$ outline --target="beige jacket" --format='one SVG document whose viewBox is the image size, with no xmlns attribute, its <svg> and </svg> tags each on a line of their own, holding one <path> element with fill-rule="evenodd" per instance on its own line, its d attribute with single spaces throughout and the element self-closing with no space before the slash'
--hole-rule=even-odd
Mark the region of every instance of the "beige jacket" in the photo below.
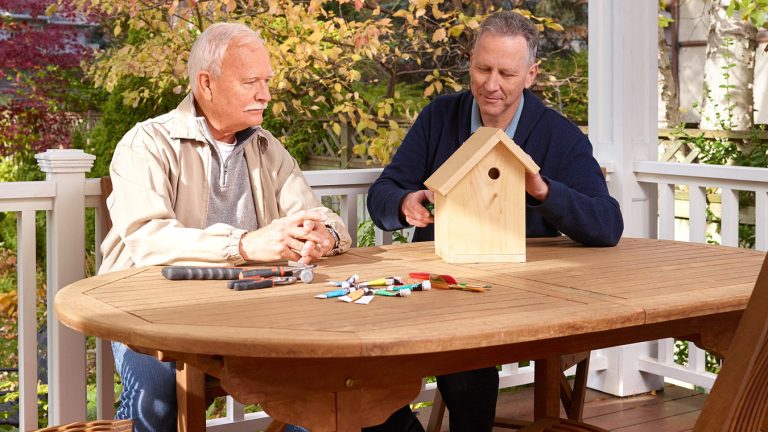
<svg viewBox="0 0 768 432">
<path fill-rule="evenodd" d="M 175 264 L 237 265 L 244 262 L 239 253 L 239 240 L 246 231 L 224 224 L 203 227 L 208 206 L 212 149 L 206 141 L 204 119 L 195 117 L 193 97 L 190 93 L 174 111 L 138 124 L 123 137 L 116 147 L 110 168 L 113 190 L 106 202 L 114 225 L 102 244 L 103 262 L 98 273 L 103 273 L 137 266 Z M 328 222 L 340 233 L 340 251 L 349 250 L 351 240 L 346 227 L 337 215 L 319 203 L 295 161 L 274 136 L 261 128 L 245 142 L 245 153 L 260 228 L 276 219 L 303 210 L 319 208 L 328 214 Z"/>
</svg>

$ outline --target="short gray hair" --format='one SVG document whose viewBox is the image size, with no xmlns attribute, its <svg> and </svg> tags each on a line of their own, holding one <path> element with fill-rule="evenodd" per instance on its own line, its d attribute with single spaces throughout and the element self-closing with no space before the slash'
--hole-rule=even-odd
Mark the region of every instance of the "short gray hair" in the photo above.
<svg viewBox="0 0 768 432">
<path fill-rule="evenodd" d="M 239 46 L 255 43 L 265 44 L 258 32 L 241 23 L 215 23 L 207 28 L 196 40 L 191 49 L 187 66 L 187 70 L 192 91 L 196 90 L 198 73 L 204 70 L 209 72 L 216 78 L 220 77 L 223 58 L 230 43 L 235 42 Z"/>
<path fill-rule="evenodd" d="M 529 65 L 535 64 L 539 43 L 539 33 L 537 28 L 531 20 L 515 12 L 509 11 L 499 11 L 487 17 L 480 25 L 476 33 L 473 50 L 482 36 L 487 33 L 499 36 L 507 36 L 512 37 L 521 36 L 526 40 L 528 47 L 528 61 Z"/>
</svg>

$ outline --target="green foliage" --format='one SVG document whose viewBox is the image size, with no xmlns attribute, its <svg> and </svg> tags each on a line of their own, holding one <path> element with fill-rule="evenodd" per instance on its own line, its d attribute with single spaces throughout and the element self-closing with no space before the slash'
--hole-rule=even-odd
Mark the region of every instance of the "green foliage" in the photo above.
<svg viewBox="0 0 768 432">
<path fill-rule="evenodd" d="M 307 120 L 301 123 L 300 127 L 294 127 L 294 122 L 289 121 L 281 117 L 266 116 L 262 125 L 262 127 L 272 133 L 298 162 L 300 165 L 304 163 L 309 155 L 312 148 L 312 144 L 325 135 L 326 133 L 322 122 L 317 120 Z"/>
<path fill-rule="evenodd" d="M 733 16 L 734 13 L 739 13 L 742 19 L 750 22 L 757 28 L 763 28 L 768 29 L 768 0 L 731 0 L 727 7 L 726 11 L 729 16 Z"/>
<path fill-rule="evenodd" d="M 0 390 L 8 392 L 3 395 L 0 395 L 0 403 L 7 404 L 14 404 L 19 398 L 19 391 L 15 380 L 11 381 L 4 378 L 0 380 Z M 38 400 L 38 414 L 39 424 L 45 425 L 48 421 L 48 403 L 47 401 L 48 385 L 42 384 L 38 384 L 37 388 Z M 18 405 L 14 405 L 17 409 L 13 411 L 0 411 L 0 419 L 6 420 L 15 415 L 18 415 Z"/>
<path fill-rule="evenodd" d="M 183 97 L 169 90 L 165 93 L 150 96 L 133 106 L 127 105 L 121 91 L 127 91 L 144 86 L 147 80 L 129 76 L 115 85 L 114 92 L 107 95 L 101 107 L 101 117 L 93 129 L 87 132 L 82 132 L 76 135 L 75 148 L 82 148 L 85 152 L 97 156 L 89 177 L 101 177 L 109 174 L 109 165 L 116 145 L 126 132 L 138 123 L 165 113 L 175 108 Z"/>
<path fill-rule="evenodd" d="M 375 246 L 375 233 L 373 221 L 370 219 L 365 219 L 358 224 L 357 233 L 357 247 Z M 393 237 L 393 243 L 408 243 L 408 238 L 403 234 L 402 230 L 392 231 Z"/>
<path fill-rule="evenodd" d="M 275 72 L 271 108 L 274 123 L 268 126 L 283 136 L 290 150 L 300 158 L 307 150 L 300 140 L 311 137 L 317 129 L 316 120 L 330 120 L 332 130 L 338 130 L 343 123 L 355 128 L 364 141 L 352 150 L 359 155 L 385 165 L 406 133 L 398 124 L 401 116 L 412 118 L 430 98 L 443 92 L 462 90 L 472 33 L 482 16 L 492 11 L 489 6 L 466 0 L 451 3 L 440 0 L 423 0 L 401 3 L 313 0 L 308 3 L 289 0 L 267 0 L 261 3 L 214 0 L 206 2 L 168 2 L 158 5 L 138 0 L 73 0 L 78 8 L 102 15 L 106 26 L 113 37 L 110 46 L 97 54 L 95 60 L 85 65 L 88 75 L 98 87 L 119 95 L 133 108 L 158 95 L 180 94 L 187 90 L 186 63 L 189 50 L 196 36 L 213 22 L 238 21 L 260 31 L 266 42 Z M 516 10 L 531 19 L 542 30 L 562 33 L 563 27 L 551 18 L 535 16 L 528 10 Z M 414 104 L 403 98 L 403 83 L 421 82 L 420 100 Z M 366 97 L 360 87 L 382 82 L 383 94 L 375 98 Z M 132 86 L 119 87 L 128 78 L 135 78 Z"/>
<path fill-rule="evenodd" d="M 688 366 L 689 352 L 689 348 L 690 342 L 676 339 L 673 357 L 675 363 L 684 366 Z M 717 357 L 706 351 L 705 360 L 705 371 L 716 374 L 721 370 L 721 362 Z"/>
<path fill-rule="evenodd" d="M 579 52 L 563 52 L 543 59 L 540 66 L 541 70 L 536 87 L 541 88 L 543 98 L 548 105 L 562 113 L 566 117 L 577 124 L 586 124 L 588 119 L 587 91 L 588 87 L 588 53 L 586 49 Z"/>
</svg>

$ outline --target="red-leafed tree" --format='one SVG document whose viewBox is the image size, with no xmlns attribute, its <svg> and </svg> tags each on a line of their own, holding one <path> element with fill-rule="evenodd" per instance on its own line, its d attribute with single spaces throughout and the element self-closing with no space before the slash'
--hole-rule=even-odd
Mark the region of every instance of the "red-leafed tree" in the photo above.
<svg viewBox="0 0 768 432">
<path fill-rule="evenodd" d="M 0 0 L 0 10 L 4 16 L 0 22 L 0 154 L 5 165 L 13 165 L 3 170 L 3 180 L 23 179 L 24 175 L 19 175 L 19 166 L 29 161 L 33 154 L 47 148 L 66 147 L 71 146 L 71 133 L 74 120 L 72 112 L 81 111 L 89 108 L 89 86 L 84 85 L 81 63 L 92 56 L 92 49 L 87 45 L 96 27 L 91 24 L 92 18 L 71 11 L 57 4 L 57 10 L 52 10 L 56 0 Z"/>
</svg>

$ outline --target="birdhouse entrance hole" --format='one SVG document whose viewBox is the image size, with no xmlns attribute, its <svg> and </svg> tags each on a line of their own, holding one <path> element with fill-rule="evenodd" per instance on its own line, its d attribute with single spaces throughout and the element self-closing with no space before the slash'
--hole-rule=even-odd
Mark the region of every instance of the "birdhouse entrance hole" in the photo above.
<svg viewBox="0 0 768 432">
<path fill-rule="evenodd" d="M 489 169 L 488 174 L 489 177 L 494 180 L 498 179 L 500 177 L 500 173 L 499 169 L 494 167 L 494 168 Z"/>
</svg>

